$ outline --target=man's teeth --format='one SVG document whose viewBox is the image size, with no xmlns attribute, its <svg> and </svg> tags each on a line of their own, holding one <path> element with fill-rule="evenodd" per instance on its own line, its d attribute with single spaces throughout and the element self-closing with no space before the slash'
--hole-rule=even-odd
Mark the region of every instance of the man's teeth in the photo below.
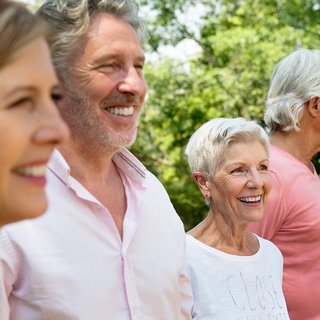
<svg viewBox="0 0 320 320">
<path fill-rule="evenodd" d="M 15 172 L 22 175 L 26 176 L 37 177 L 44 177 L 46 173 L 47 167 L 47 165 L 38 165 L 40 166 L 35 166 L 21 167 L 16 169 Z"/>
<path fill-rule="evenodd" d="M 260 195 L 261 196 L 253 197 L 246 197 L 240 198 L 238 199 L 242 202 L 250 203 L 259 202 L 261 200 L 262 196 Z"/>
<path fill-rule="evenodd" d="M 108 108 L 108 111 L 113 114 L 115 115 L 128 116 L 132 115 L 134 111 L 134 107 L 132 105 L 131 107 L 127 107 L 123 108 L 125 107 L 120 108 L 114 107 L 116 108 Z"/>
</svg>

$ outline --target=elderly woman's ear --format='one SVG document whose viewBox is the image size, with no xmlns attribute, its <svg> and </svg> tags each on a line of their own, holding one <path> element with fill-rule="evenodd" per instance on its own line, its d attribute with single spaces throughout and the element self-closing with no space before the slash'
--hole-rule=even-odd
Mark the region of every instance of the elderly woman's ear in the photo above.
<svg viewBox="0 0 320 320">
<path fill-rule="evenodd" d="M 210 196 L 210 184 L 205 174 L 200 172 L 193 172 L 192 175 L 193 178 L 197 184 L 201 192 L 205 198 L 209 198 Z"/>
<path fill-rule="evenodd" d="M 320 112 L 320 98 L 318 97 L 312 97 L 307 103 L 306 101 L 307 109 L 312 117 L 315 117 L 319 116 Z"/>
</svg>

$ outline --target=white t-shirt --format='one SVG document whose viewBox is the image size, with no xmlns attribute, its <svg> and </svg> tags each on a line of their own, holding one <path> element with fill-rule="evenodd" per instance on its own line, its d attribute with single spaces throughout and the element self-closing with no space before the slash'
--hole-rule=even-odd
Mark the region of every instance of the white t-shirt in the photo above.
<svg viewBox="0 0 320 320">
<path fill-rule="evenodd" d="M 281 254 L 275 245 L 268 241 L 258 237 L 260 247 L 257 253 L 251 256 L 240 256 L 228 254 L 206 245 L 187 234 L 187 261 L 191 279 L 194 298 L 193 315 L 193 319 L 202 320 L 210 320 L 214 319 L 221 320 L 288 320 L 289 318 L 285 301 L 282 289 L 282 279 L 283 259 Z"/>
</svg>

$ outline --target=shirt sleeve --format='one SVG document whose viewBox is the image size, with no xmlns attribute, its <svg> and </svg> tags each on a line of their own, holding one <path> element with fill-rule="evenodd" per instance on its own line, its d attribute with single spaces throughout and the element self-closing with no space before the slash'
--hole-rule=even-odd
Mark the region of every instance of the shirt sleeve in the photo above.
<svg viewBox="0 0 320 320">
<path fill-rule="evenodd" d="M 277 233 L 283 223 L 284 219 L 285 212 L 284 205 L 283 186 L 279 177 L 276 173 L 272 172 L 272 188 L 267 200 L 264 215 L 261 221 L 252 223 L 249 228 L 253 232 L 265 239 L 272 240 L 274 235 Z"/>
<path fill-rule="evenodd" d="M 4 231 L 0 229 L 0 320 L 8 320 L 10 314 L 9 297 L 13 287 L 13 282 L 15 271 L 14 271 L 16 264 L 13 253 L 14 253 L 12 244 Z"/>
<path fill-rule="evenodd" d="M 187 320 L 193 319 L 191 317 L 191 312 L 193 305 L 193 298 L 191 286 L 191 281 L 189 276 L 187 264 L 185 259 L 185 261 L 180 274 L 180 283 L 181 303 L 181 311 L 182 319 Z"/>
</svg>

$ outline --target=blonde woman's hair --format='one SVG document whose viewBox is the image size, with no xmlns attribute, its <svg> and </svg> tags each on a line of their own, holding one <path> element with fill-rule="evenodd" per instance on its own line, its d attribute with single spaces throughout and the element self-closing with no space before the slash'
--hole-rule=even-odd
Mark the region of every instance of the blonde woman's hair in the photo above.
<svg viewBox="0 0 320 320">
<path fill-rule="evenodd" d="M 14 60 L 21 50 L 32 41 L 39 37 L 42 37 L 48 41 L 49 35 L 49 29 L 47 24 L 38 16 L 27 9 L 25 5 L 11 1 L 5 0 L 1 0 L 0 5 L 0 68 Z"/>
</svg>

